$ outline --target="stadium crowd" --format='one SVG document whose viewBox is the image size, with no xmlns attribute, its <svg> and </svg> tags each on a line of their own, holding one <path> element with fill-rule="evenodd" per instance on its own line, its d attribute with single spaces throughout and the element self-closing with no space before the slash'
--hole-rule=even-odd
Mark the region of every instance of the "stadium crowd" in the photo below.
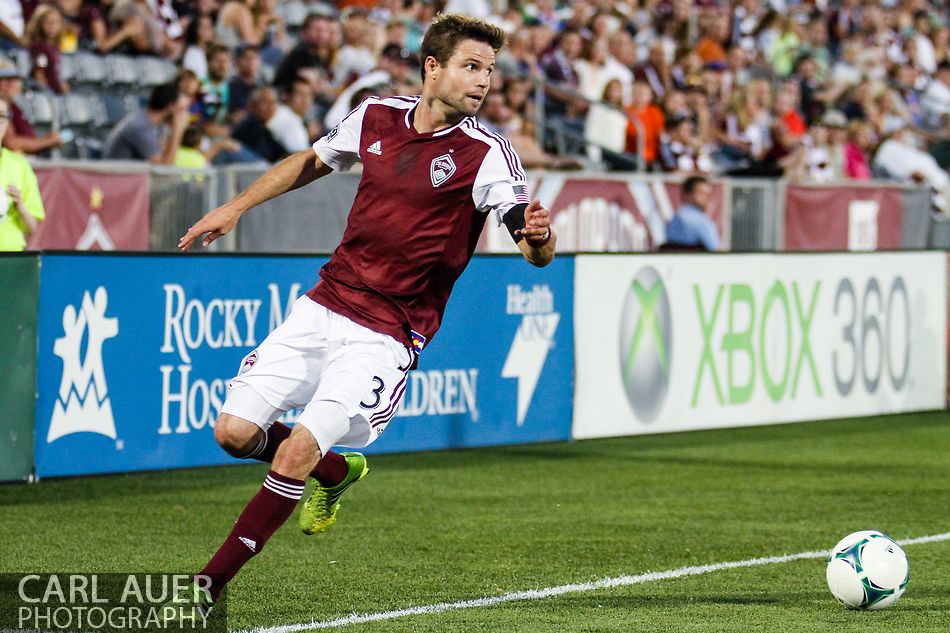
<svg viewBox="0 0 950 633">
<path fill-rule="evenodd" d="M 788 177 L 819 182 L 880 176 L 927 182 L 939 193 L 947 186 L 950 114 L 950 31 L 946 4 L 937 0 L 855 0 L 796 2 L 792 0 L 597 0 L 510 2 L 503 0 L 341 0 L 335 3 L 269 0 L 145 0 L 53 1 L 0 0 L 0 44 L 15 60 L 18 50 L 29 50 L 28 90 L 67 94 L 72 87 L 62 72 L 64 58 L 80 51 L 158 57 L 177 65 L 174 86 L 159 86 L 140 95 L 143 107 L 104 132 L 102 157 L 149 160 L 186 166 L 274 160 L 303 148 L 338 123 L 350 108 L 368 95 L 416 94 L 420 89 L 418 49 L 426 26 L 437 11 L 461 12 L 493 20 L 510 33 L 509 46 L 500 54 L 491 92 L 479 115 L 484 125 L 510 138 L 528 167 L 563 167 L 598 164 L 617 169 Z M 17 108 L 3 145 L 27 152 L 46 152 L 65 142 L 56 130 L 37 136 Z M 0 93 L 17 100 L 19 76 L 5 66 L 0 67 Z"/>
</svg>

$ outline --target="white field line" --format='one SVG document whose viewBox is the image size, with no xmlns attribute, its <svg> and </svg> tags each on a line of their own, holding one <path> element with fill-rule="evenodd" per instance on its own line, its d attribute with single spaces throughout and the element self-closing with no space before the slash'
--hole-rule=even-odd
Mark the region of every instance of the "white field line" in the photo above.
<svg viewBox="0 0 950 633">
<path fill-rule="evenodd" d="M 483 598 L 441 603 L 383 612 L 360 614 L 354 613 L 348 616 L 334 619 L 252 629 L 247 633 L 296 633 L 317 629 L 337 628 L 352 625 L 387 620 L 415 615 L 439 613 L 446 611 L 493 606 L 501 603 L 541 599 L 573 593 L 579 593 L 614 587 L 625 586 L 698 575 L 730 569 L 785 563 L 798 560 L 826 558 L 829 554 L 827 550 L 768 557 L 684 567 L 663 571 L 601 579 L 597 581 L 571 584 L 505 594 Z M 898 541 L 903 546 L 950 540 L 950 532 Z"/>
</svg>

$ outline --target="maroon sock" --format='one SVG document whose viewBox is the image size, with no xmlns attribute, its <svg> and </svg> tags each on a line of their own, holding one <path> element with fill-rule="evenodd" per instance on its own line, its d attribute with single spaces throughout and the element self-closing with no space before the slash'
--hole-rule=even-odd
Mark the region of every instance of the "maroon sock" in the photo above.
<svg viewBox="0 0 950 633">
<path fill-rule="evenodd" d="M 344 457 L 338 453 L 328 450 L 318 463 L 311 474 L 315 478 L 324 486 L 329 487 L 335 486 L 342 482 L 347 474 L 348 468 Z"/>
<path fill-rule="evenodd" d="M 268 463 L 271 463 L 279 445 L 288 438 L 291 432 L 291 428 L 276 420 L 264 434 L 258 446 L 244 457 Z"/>
<path fill-rule="evenodd" d="M 199 574 L 208 576 L 211 580 L 211 595 L 216 600 L 221 590 L 253 556 L 259 553 L 272 535 L 292 514 L 304 490 L 304 481 L 293 479 L 270 471 L 261 489 L 249 503 L 241 514 L 227 538 L 205 567 Z"/>
<path fill-rule="evenodd" d="M 311 474 L 316 479 L 324 486 L 332 487 L 342 482 L 347 473 L 347 465 L 344 457 L 328 449 Z M 279 445 L 290 436 L 291 428 L 276 420 L 266 432 L 258 445 L 246 458 L 253 459 L 267 463 L 271 463 Z"/>
</svg>

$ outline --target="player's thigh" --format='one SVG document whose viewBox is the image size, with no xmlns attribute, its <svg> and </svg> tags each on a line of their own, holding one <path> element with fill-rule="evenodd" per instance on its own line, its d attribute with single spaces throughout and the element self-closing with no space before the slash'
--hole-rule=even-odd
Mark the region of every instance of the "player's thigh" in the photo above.
<svg viewBox="0 0 950 633">
<path fill-rule="evenodd" d="M 323 452 L 337 444 L 358 448 L 370 444 L 381 434 L 395 414 L 405 390 L 411 356 L 404 347 L 387 337 L 380 337 L 379 341 L 348 344 L 345 352 L 334 356 L 328 363 L 313 398 L 297 420 L 315 436 Z"/>
<path fill-rule="evenodd" d="M 250 421 L 265 429 L 285 411 L 303 406 L 312 399 L 328 358 L 327 309 L 304 296 L 297 300 L 289 317 L 265 338 L 260 345 L 242 360 L 238 373 L 229 383 L 228 395 L 222 411 Z"/>
</svg>

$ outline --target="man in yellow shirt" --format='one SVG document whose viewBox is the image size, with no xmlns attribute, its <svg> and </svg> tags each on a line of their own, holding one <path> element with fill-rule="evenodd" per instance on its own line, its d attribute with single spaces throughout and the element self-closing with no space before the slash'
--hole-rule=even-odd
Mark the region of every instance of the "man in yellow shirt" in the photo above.
<svg viewBox="0 0 950 633">
<path fill-rule="evenodd" d="M 31 166 L 25 157 L 4 147 L 0 151 L 0 251 L 23 251 L 26 246 L 26 237 L 36 231 L 39 222 L 46 216 L 36 176 Z M 5 133 L 11 117 L 10 105 L 6 98 L 0 96 L 0 139 Z"/>
</svg>

